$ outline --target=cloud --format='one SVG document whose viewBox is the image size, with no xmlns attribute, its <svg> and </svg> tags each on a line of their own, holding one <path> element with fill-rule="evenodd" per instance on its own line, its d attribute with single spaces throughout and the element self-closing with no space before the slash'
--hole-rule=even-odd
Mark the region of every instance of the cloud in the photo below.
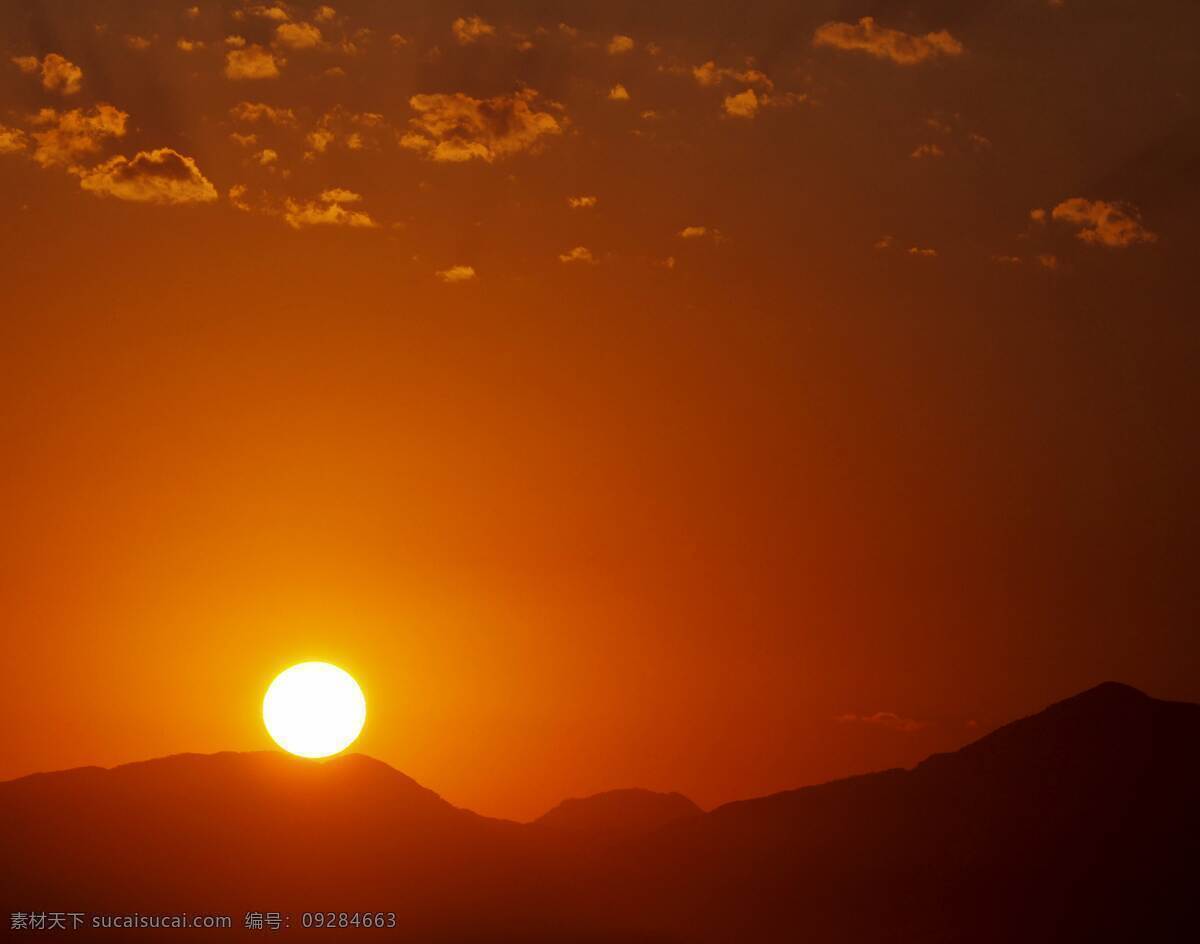
<svg viewBox="0 0 1200 944">
<path fill-rule="evenodd" d="M 481 100 L 462 93 L 413 95 L 408 102 L 417 115 L 408 122 L 413 129 L 399 139 L 402 146 L 422 153 L 434 161 L 457 162 L 479 159 L 489 162 L 539 147 L 544 137 L 562 133 L 560 121 L 548 112 L 533 109 L 538 93 L 530 88 L 515 93 Z"/>
<path fill-rule="evenodd" d="M 477 15 L 468 17 L 460 17 L 453 21 L 451 28 L 453 34 L 457 42 L 462 45 L 467 45 L 475 42 L 486 36 L 494 35 L 496 29 Z"/>
<path fill-rule="evenodd" d="M 100 104 L 85 111 L 77 108 L 63 113 L 50 108 L 43 109 L 34 117 L 33 123 L 47 130 L 32 132 L 35 143 L 34 160 L 42 166 L 69 166 L 83 156 L 97 152 L 105 138 L 124 136 L 128 114 L 109 104 Z"/>
<path fill-rule="evenodd" d="M 938 158 L 943 157 L 945 152 L 939 145 L 927 143 L 920 145 L 911 152 L 910 157 L 914 159 L 933 158 Z"/>
<path fill-rule="evenodd" d="M 279 77 L 279 63 L 271 52 L 256 44 L 252 44 L 243 48 L 235 48 L 227 51 L 224 73 L 227 78 L 238 80 L 265 79 Z"/>
<path fill-rule="evenodd" d="M 307 154 L 312 155 L 324 153 L 328 148 L 336 139 L 336 134 L 331 130 L 325 127 L 318 127 L 306 135 L 305 140 L 311 150 Z"/>
<path fill-rule="evenodd" d="M 46 90 L 58 92 L 64 95 L 71 95 L 80 92 L 83 75 L 82 69 L 57 53 L 48 53 L 40 62 L 36 56 L 13 56 L 11 61 L 25 74 L 35 74 L 40 68 L 42 85 Z"/>
<path fill-rule="evenodd" d="M 119 155 L 90 169 L 80 172 L 80 187 L 99 196 L 108 196 L 130 201 L 170 205 L 213 201 L 217 199 L 217 190 L 202 174 L 192 158 L 182 155 L 169 147 L 155 150 L 138 152 L 131 160 Z"/>
<path fill-rule="evenodd" d="M 777 108 L 790 106 L 807 100 L 807 95 L 791 92 L 779 93 L 757 92 L 751 87 L 741 92 L 726 96 L 723 101 L 723 110 L 725 115 L 736 118 L 753 119 L 762 108 L 772 107 Z"/>
<path fill-rule="evenodd" d="M 991 257 L 993 262 L 1002 265 L 1018 265 L 1022 263 L 1021 258 L 1013 255 L 997 254 Z"/>
<path fill-rule="evenodd" d="M 315 48 L 321 43 L 322 37 L 321 31 L 317 26 L 306 23 L 289 23 L 279 24 L 275 30 L 275 42 L 280 45 L 293 50 L 302 50 Z"/>
<path fill-rule="evenodd" d="M 182 37 L 176 40 L 176 45 L 178 49 L 184 52 L 189 52 L 205 49 L 205 42 L 198 40 L 193 41 Z"/>
<path fill-rule="evenodd" d="M 573 209 L 588 208 L 592 208 L 597 205 L 598 199 L 596 196 L 577 196 L 567 198 L 567 203 L 569 207 Z"/>
<path fill-rule="evenodd" d="M 345 188 L 331 188 L 321 192 L 319 197 L 320 201 L 341 204 L 361 202 L 362 196 Z"/>
<path fill-rule="evenodd" d="M 236 208 L 245 212 L 249 212 L 253 209 L 245 197 L 248 192 L 246 185 L 237 184 L 230 187 L 227 196 L 230 203 Z"/>
<path fill-rule="evenodd" d="M 880 711 L 870 715 L 859 715 L 852 713 L 844 714 L 833 718 L 839 723 L 863 724 L 887 728 L 904 733 L 913 733 L 927 727 L 927 723 L 902 717 L 892 712 Z"/>
<path fill-rule="evenodd" d="M 143 51 L 147 49 L 153 44 L 149 38 L 138 35 L 126 35 L 123 40 L 128 48 L 138 51 Z"/>
<path fill-rule="evenodd" d="M 939 56 L 957 56 L 963 54 L 964 46 L 948 32 L 944 30 L 919 36 L 892 29 L 877 26 L 873 17 L 862 17 L 857 24 L 841 22 L 827 22 L 814 32 L 813 44 L 849 51 L 858 51 L 905 66 L 914 65 Z"/>
<path fill-rule="evenodd" d="M 275 150 L 268 148 L 264 148 L 253 156 L 254 160 L 259 164 L 263 166 L 267 166 L 276 163 L 278 159 L 278 154 Z"/>
<path fill-rule="evenodd" d="M 52 91 L 57 91 L 64 95 L 76 94 L 80 89 L 83 76 L 82 69 L 57 53 L 50 53 L 43 58 L 41 68 L 43 88 Z"/>
<path fill-rule="evenodd" d="M 313 12 L 313 19 L 317 22 L 331 22 L 336 16 L 336 10 L 330 6 L 326 5 L 320 5 Z"/>
<path fill-rule="evenodd" d="M 440 270 L 435 273 L 436 277 L 443 282 L 449 284 L 461 283 L 473 280 L 477 277 L 475 269 L 471 266 L 465 265 L 455 265 L 445 270 Z"/>
<path fill-rule="evenodd" d="M 1059 266 L 1059 260 L 1054 254 L 1048 253 L 1043 253 L 1038 256 L 1038 262 L 1040 266 L 1048 270 L 1056 270 Z"/>
<path fill-rule="evenodd" d="M 310 149 L 304 157 L 311 160 L 316 154 L 325 153 L 332 144 L 339 144 L 350 150 L 361 150 L 379 146 L 378 135 L 389 126 L 381 114 L 369 112 L 356 113 L 338 105 L 323 115 L 313 130 L 306 135 L 305 140 Z"/>
<path fill-rule="evenodd" d="M 0 154 L 9 154 L 24 151 L 28 145 L 28 138 L 21 129 L 0 125 Z"/>
<path fill-rule="evenodd" d="M 1115 248 L 1124 248 L 1137 243 L 1151 243 L 1157 241 L 1157 235 L 1141 225 L 1136 209 L 1131 206 L 1101 200 L 1091 201 L 1081 197 L 1076 197 L 1064 201 L 1055 206 L 1051 214 L 1053 220 L 1077 226 L 1077 238 L 1089 244 Z"/>
<path fill-rule="evenodd" d="M 915 258 L 926 258 L 930 259 L 938 257 L 939 253 L 937 249 L 917 246 L 914 245 L 905 250 L 906 254 Z M 873 245 L 874 250 L 889 251 L 896 247 L 896 241 L 894 237 L 890 235 L 884 235 L 877 240 Z"/>
<path fill-rule="evenodd" d="M 619 34 L 615 34 L 607 45 L 607 52 L 611 55 L 619 55 L 631 52 L 634 48 L 634 40 L 630 36 Z"/>
<path fill-rule="evenodd" d="M 230 108 L 229 115 L 236 121 L 247 123 L 256 123 L 261 121 L 283 127 L 291 127 L 296 125 L 296 116 L 290 108 L 281 108 L 258 102 L 243 101 Z"/>
<path fill-rule="evenodd" d="M 264 4 L 259 4 L 247 8 L 246 12 L 252 16 L 264 19 L 272 20 L 278 22 L 285 22 L 290 19 L 289 15 L 283 7 L 276 5 L 268 6 Z"/>
<path fill-rule="evenodd" d="M 758 97 L 754 89 L 750 88 L 740 93 L 725 97 L 723 105 L 725 113 L 730 116 L 749 119 L 754 117 L 759 107 Z"/>
<path fill-rule="evenodd" d="M 689 225 L 681 229 L 678 234 L 681 238 L 690 239 L 702 238 L 709 234 L 709 227 L 697 225 Z"/>
<path fill-rule="evenodd" d="M 579 262 L 584 263 L 593 264 L 597 261 L 590 250 L 583 246 L 577 246 L 564 253 L 558 255 L 559 261 L 563 263 L 574 263 Z"/>
<path fill-rule="evenodd" d="M 289 198 L 284 201 L 284 221 L 296 230 L 305 226 L 326 225 L 372 228 L 379 225 L 364 211 L 355 209 L 347 209 L 347 204 L 355 204 L 361 200 L 361 195 L 342 188 L 331 188 L 322 192 L 316 201 L 297 202 Z"/>
<path fill-rule="evenodd" d="M 759 85 L 768 90 L 774 87 L 772 80 L 764 73 L 759 70 L 752 68 L 741 70 L 725 67 L 718 68 L 714 61 L 710 60 L 693 68 L 691 73 L 699 85 L 707 87 L 717 86 L 728 79 L 746 85 Z"/>
<path fill-rule="evenodd" d="M 630 97 L 629 93 L 623 84 L 617 83 L 609 91 L 607 98 L 612 101 L 629 101 Z"/>
<path fill-rule="evenodd" d="M 241 35 L 230 35 L 225 37 L 224 44 L 232 48 L 243 48 L 246 44 L 246 40 Z"/>
</svg>

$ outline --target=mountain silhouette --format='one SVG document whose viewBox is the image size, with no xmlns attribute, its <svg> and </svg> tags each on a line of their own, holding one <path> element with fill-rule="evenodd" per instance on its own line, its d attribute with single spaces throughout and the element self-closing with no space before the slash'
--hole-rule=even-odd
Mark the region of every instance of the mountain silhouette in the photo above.
<svg viewBox="0 0 1200 944">
<path fill-rule="evenodd" d="M 606 841 L 624 840 L 688 818 L 702 815 L 703 811 L 691 800 L 679 793 L 661 793 L 635 788 L 609 791 L 584 798 L 568 798 L 533 822 L 535 826 Z"/>
<path fill-rule="evenodd" d="M 1200 851 L 1200 706 L 1155 700 L 1127 686 L 1107 683 L 997 730 L 956 752 L 932 756 L 911 770 L 891 770 L 728 804 L 705 814 L 680 795 L 623 790 L 565 802 L 529 825 L 491 819 L 455 807 L 393 768 L 358 754 L 316 763 L 277 753 L 181 755 L 108 769 L 83 768 L 0 782 L 1 885 L 7 912 L 230 914 L 237 929 L 245 912 L 281 912 L 298 928 L 303 911 L 395 912 L 399 939 L 419 941 L 818 942 L 1184 941 L 1197 939 L 1194 887 Z M 213 931 L 172 930 L 172 939 L 212 939 Z M 361 939 L 364 929 L 307 934 Z"/>
</svg>

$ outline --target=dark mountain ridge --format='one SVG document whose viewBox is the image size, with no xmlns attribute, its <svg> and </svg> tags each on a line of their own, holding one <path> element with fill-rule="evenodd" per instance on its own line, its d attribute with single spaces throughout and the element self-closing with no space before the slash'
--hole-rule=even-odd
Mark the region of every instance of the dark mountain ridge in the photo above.
<svg viewBox="0 0 1200 944">
<path fill-rule="evenodd" d="M 703 811 L 693 801 L 676 792 L 663 793 L 634 788 L 609 791 L 582 798 L 569 798 L 532 822 L 534 826 L 607 841 L 626 839 L 655 830 L 675 822 L 702 815 Z"/>
<path fill-rule="evenodd" d="M 778 941 L 1165 941 L 1195 939 L 1196 920 L 1188 905 L 1200 857 L 1200 706 L 1161 701 L 1109 682 L 997 730 L 958 751 L 931 757 L 911 770 L 885 771 L 734 803 L 704 813 L 680 795 L 621 790 L 566 802 L 529 825 L 491 819 L 455 807 L 386 764 L 355 754 L 318 764 L 276 753 L 181 755 L 104 770 L 85 768 L 0 782 L 0 832 L 7 847 L 0 878 L 9 911 L 230 913 L 239 925 L 244 911 L 338 911 L 396 911 L 402 937 L 431 941 Z"/>
</svg>

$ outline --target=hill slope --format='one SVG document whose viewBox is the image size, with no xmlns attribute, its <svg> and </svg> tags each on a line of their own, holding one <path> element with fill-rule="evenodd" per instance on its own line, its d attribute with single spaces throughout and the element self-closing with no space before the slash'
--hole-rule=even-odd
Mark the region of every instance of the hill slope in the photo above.
<svg viewBox="0 0 1200 944">
<path fill-rule="evenodd" d="M 680 796 L 625 790 L 565 803 L 531 825 L 493 820 L 460 810 L 386 765 L 354 754 L 320 765 L 277 754 L 182 755 L 103 771 L 92 767 L 0 783 L 0 830 L 6 849 L 0 875 L 7 911 L 229 913 L 239 925 L 245 911 L 281 911 L 297 926 L 303 911 L 392 911 L 404 936 L 427 941 L 835 941 L 842 942 L 1191 940 L 1198 929 L 1188 904 L 1200 851 L 1200 706 L 1162 702 L 1110 682 L 1002 728 L 959 751 L 930 758 L 911 771 L 887 771 L 726 805 L 705 815 Z"/>
</svg>

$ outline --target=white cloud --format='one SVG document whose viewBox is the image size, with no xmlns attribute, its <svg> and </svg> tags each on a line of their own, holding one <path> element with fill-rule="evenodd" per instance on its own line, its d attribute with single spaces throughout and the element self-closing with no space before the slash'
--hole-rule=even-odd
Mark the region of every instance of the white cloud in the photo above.
<svg viewBox="0 0 1200 944">
<path fill-rule="evenodd" d="M 230 203 L 236 208 L 245 212 L 249 212 L 253 209 L 245 197 L 248 192 L 246 185 L 237 184 L 230 187 L 227 196 Z"/>
<path fill-rule="evenodd" d="M 731 117 L 748 118 L 753 118 L 759 109 L 759 99 L 754 89 L 748 88 L 743 92 L 725 97 L 723 105 L 725 113 Z"/>
<path fill-rule="evenodd" d="M 278 25 L 275 30 L 275 42 L 279 45 L 294 50 L 303 50 L 315 48 L 321 43 L 322 37 L 320 29 L 316 25 L 305 23 L 293 23 L 289 22 Z"/>
<path fill-rule="evenodd" d="M 277 60 L 271 52 L 256 44 L 240 48 L 231 49 L 226 54 L 226 63 L 224 73 L 227 78 L 237 80 L 254 80 L 274 78 L 280 75 L 279 67 L 283 60 Z"/>
<path fill-rule="evenodd" d="M 462 283 L 476 279 L 477 275 L 475 270 L 472 266 L 466 265 L 455 265 L 447 269 L 438 271 L 435 274 L 438 279 L 445 283 L 450 284 Z"/>
<path fill-rule="evenodd" d="M 758 85 L 768 90 L 774 87 L 772 80 L 764 73 L 752 67 L 742 70 L 726 67 L 717 67 L 715 61 L 711 60 L 693 68 L 691 72 L 698 84 L 707 87 L 716 86 L 727 80 L 731 80 L 744 85 Z"/>
<path fill-rule="evenodd" d="M 298 202 L 288 197 L 284 204 L 284 221 L 295 230 L 308 226 L 344 226 L 362 228 L 373 228 L 379 226 L 366 211 L 354 209 L 346 209 L 347 205 L 359 202 L 361 198 L 357 193 L 341 188 L 332 188 L 322 192 L 316 201 Z"/>
<path fill-rule="evenodd" d="M 537 91 L 524 89 L 511 95 L 503 95 L 484 100 L 477 99 L 462 93 L 413 95 L 408 102 L 417 114 L 409 123 L 413 130 L 401 136 L 400 143 L 403 147 L 420 152 L 437 162 L 459 162 L 479 159 L 489 162 L 524 151 L 535 150 L 545 137 L 561 134 L 562 124 L 553 114 L 535 109 Z"/>
<path fill-rule="evenodd" d="M 246 13 L 259 18 L 280 22 L 284 22 L 289 21 L 290 17 L 286 10 L 281 6 L 277 5 L 271 5 L 260 4 L 251 6 L 246 9 Z"/>
<path fill-rule="evenodd" d="M 1142 226 L 1135 208 L 1127 205 L 1101 200 L 1092 201 L 1081 197 L 1075 197 L 1062 202 L 1053 209 L 1051 216 L 1055 221 L 1064 222 L 1077 227 L 1077 237 L 1086 243 L 1113 248 L 1124 248 L 1137 243 L 1151 243 L 1157 240 L 1157 235 Z"/>
<path fill-rule="evenodd" d="M 20 129 L 0 125 L 0 154 L 9 154 L 24 151 L 28 145 L 28 139 L 24 131 Z"/>
<path fill-rule="evenodd" d="M 283 127 L 290 127 L 296 125 L 296 116 L 290 108 L 277 107 L 259 102 L 242 101 L 230 109 L 230 116 L 236 121 L 247 123 L 256 123 L 261 121 Z"/>
<path fill-rule="evenodd" d="M 947 31 L 933 32 L 920 36 L 893 29 L 878 26 L 874 18 L 869 16 L 860 18 L 857 24 L 841 22 L 829 22 L 816 29 L 812 44 L 848 51 L 858 51 L 905 66 L 915 65 L 940 56 L 960 56 L 964 51 L 964 46 Z"/>
<path fill-rule="evenodd" d="M 478 41 L 484 37 L 494 35 L 496 29 L 477 15 L 468 17 L 459 17 L 452 22 L 451 30 L 457 42 L 462 45 L 467 45 Z"/>
<path fill-rule="evenodd" d="M 33 124 L 46 130 L 31 132 L 36 145 L 33 157 L 41 166 L 69 166 L 84 156 L 96 153 L 107 138 L 124 136 L 128 114 L 109 104 L 103 103 L 86 110 L 78 109 L 62 112 L 49 108 L 43 109 L 33 118 Z"/>
<path fill-rule="evenodd" d="M 72 95 L 80 92 L 83 76 L 82 69 L 59 54 L 49 52 L 40 62 L 36 56 L 16 56 L 11 60 L 23 73 L 32 74 L 40 70 L 42 86 L 48 91 L 53 91 L 65 95 Z"/>
<path fill-rule="evenodd" d="M 139 152 L 131 159 L 118 155 L 92 168 L 80 172 L 80 184 L 82 188 L 99 196 L 109 196 L 128 201 L 162 204 L 181 204 L 213 201 L 217 199 L 217 190 L 203 175 L 192 158 L 182 155 L 169 147 L 155 150 Z"/>
<path fill-rule="evenodd" d="M 590 250 L 583 246 L 576 246 L 566 252 L 559 254 L 558 258 L 561 263 L 582 263 L 593 264 L 597 261 Z"/>
<path fill-rule="evenodd" d="M 619 55 L 631 52 L 634 48 L 634 40 L 630 36 L 619 34 L 615 34 L 607 45 L 607 52 L 611 55 Z"/>
</svg>

